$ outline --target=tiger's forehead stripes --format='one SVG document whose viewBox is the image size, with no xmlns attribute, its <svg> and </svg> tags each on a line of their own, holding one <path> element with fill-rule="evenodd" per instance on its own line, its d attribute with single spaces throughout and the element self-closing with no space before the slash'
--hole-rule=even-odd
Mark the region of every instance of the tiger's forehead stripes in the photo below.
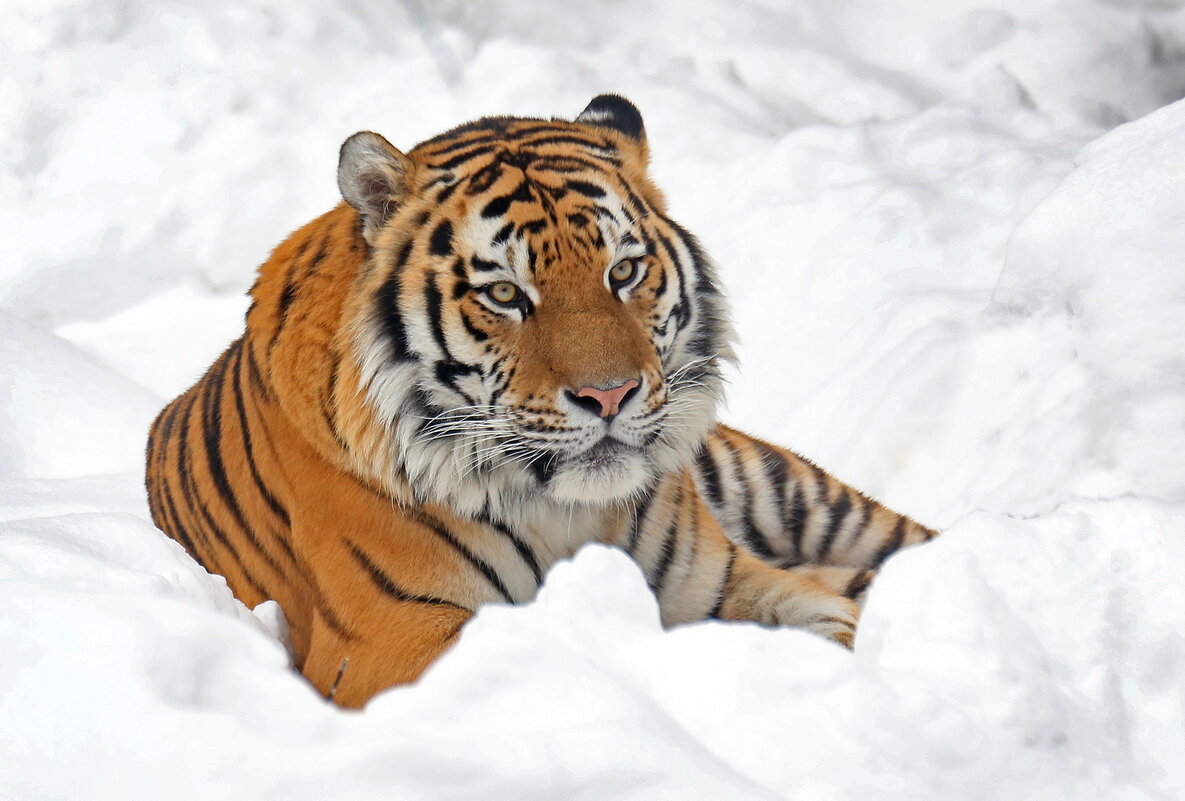
<svg viewBox="0 0 1185 801">
<path fill-rule="evenodd" d="M 477 172 L 485 190 L 469 214 L 467 226 L 461 239 L 470 255 L 471 270 L 485 280 L 496 280 L 514 277 L 528 284 L 537 276 L 541 253 L 547 264 L 564 257 L 586 260 L 601 267 L 600 262 L 637 255 L 642 243 L 628 231 L 628 217 L 617 194 L 590 180 L 552 179 L 527 165 L 505 168 L 491 184 L 487 179 L 497 162 L 491 161 Z"/>
<path fill-rule="evenodd" d="M 449 169 L 466 161 L 506 146 L 516 146 L 522 149 L 558 150 L 558 153 L 541 155 L 567 156 L 573 146 L 586 151 L 582 156 L 602 161 L 613 166 L 620 166 L 622 162 L 616 146 L 606 137 L 597 133 L 591 127 L 558 120 L 547 121 L 539 119 L 499 117 L 488 117 L 458 127 L 423 142 L 410 152 L 409 156 L 426 165 L 440 169 Z"/>
</svg>

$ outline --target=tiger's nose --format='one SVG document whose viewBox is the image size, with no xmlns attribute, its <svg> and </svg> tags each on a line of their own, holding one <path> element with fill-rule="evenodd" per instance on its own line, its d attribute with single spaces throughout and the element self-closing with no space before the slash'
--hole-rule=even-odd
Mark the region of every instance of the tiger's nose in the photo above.
<svg viewBox="0 0 1185 801">
<path fill-rule="evenodd" d="M 590 386 L 583 387 L 574 393 L 570 390 L 566 391 L 571 401 L 577 405 L 602 418 L 610 418 L 618 414 L 621 408 L 636 392 L 639 386 L 639 381 L 631 379 L 617 386 L 607 389 L 602 389 Z"/>
</svg>

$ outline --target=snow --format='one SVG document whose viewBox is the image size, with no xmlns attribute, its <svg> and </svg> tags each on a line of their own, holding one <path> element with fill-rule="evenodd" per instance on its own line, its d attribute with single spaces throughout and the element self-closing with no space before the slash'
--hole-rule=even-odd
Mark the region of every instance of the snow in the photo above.
<svg viewBox="0 0 1185 801">
<path fill-rule="evenodd" d="M 1151 799 L 1185 796 L 1185 358 L 1185 102 L 1185 9 L 1175 0 L 852 0 L 524 3 L 147 2 L 19 0 L 5 4 L 0 32 L 0 232 L 7 247 L 0 272 L 0 799 L 214 798 Z M 605 89 L 629 95 L 645 114 L 656 176 L 677 218 L 699 234 L 721 265 L 743 343 L 725 420 L 803 451 L 845 479 L 946 532 L 938 541 L 892 558 L 874 585 L 854 654 L 797 631 L 707 622 L 664 632 L 640 574 L 622 554 L 594 546 L 554 570 L 535 604 L 484 609 L 419 684 L 380 695 L 360 714 L 330 707 L 290 670 L 274 603 L 251 612 L 150 524 L 140 481 L 146 425 L 165 401 L 186 387 L 237 332 L 255 267 L 288 231 L 334 204 L 336 147 L 352 131 L 371 127 L 401 146 L 488 112 L 570 116 Z"/>
</svg>

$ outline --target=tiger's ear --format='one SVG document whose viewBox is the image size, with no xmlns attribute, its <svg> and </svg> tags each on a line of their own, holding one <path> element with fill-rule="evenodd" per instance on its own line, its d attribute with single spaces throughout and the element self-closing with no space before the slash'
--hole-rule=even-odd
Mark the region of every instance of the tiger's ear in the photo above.
<svg viewBox="0 0 1185 801">
<path fill-rule="evenodd" d="M 363 222 L 363 234 L 369 244 L 373 245 L 375 236 L 409 194 L 412 165 L 410 159 L 378 134 L 366 130 L 350 136 L 341 146 L 337 176 L 339 189 L 345 201 L 358 212 Z"/>
<path fill-rule="evenodd" d="M 640 147 L 644 158 L 646 151 L 646 137 L 642 117 L 638 109 L 628 100 L 620 95 L 610 94 L 603 94 L 594 98 L 576 118 L 575 122 L 612 129 L 637 143 Z"/>
</svg>

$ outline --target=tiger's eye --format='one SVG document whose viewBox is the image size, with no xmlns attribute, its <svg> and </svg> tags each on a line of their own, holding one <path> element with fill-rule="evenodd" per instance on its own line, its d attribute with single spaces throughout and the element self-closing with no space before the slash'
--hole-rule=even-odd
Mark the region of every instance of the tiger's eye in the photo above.
<svg viewBox="0 0 1185 801">
<path fill-rule="evenodd" d="M 610 269 L 609 276 L 611 283 L 618 285 L 622 285 L 630 281 L 635 275 L 637 271 L 637 261 L 627 260 L 618 263 Z"/>
<path fill-rule="evenodd" d="M 521 290 L 512 282 L 502 281 L 493 284 L 486 289 L 487 294 L 494 302 L 504 305 L 512 305 L 518 302 L 521 297 Z"/>
</svg>

